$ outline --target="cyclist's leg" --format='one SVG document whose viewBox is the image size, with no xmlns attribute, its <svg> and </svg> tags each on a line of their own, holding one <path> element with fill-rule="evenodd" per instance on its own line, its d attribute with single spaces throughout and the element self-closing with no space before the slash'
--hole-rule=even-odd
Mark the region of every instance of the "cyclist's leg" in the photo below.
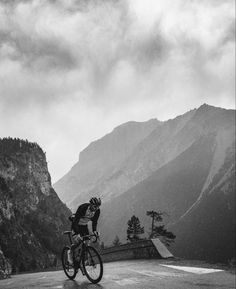
<svg viewBox="0 0 236 289">
<path fill-rule="evenodd" d="M 73 265 L 73 254 L 76 254 L 76 248 L 77 248 L 80 241 L 80 236 L 79 238 L 80 233 L 78 231 L 77 234 L 72 230 L 72 243 L 71 248 L 72 249 L 68 250 L 67 255 L 68 261 L 70 265 Z"/>
<path fill-rule="evenodd" d="M 80 227 L 80 231 L 81 237 L 88 235 L 89 235 L 89 233 L 88 226 L 86 225 L 81 226 L 83 225 L 79 226 Z M 85 239 L 85 244 L 88 245 L 89 245 L 89 239 Z M 88 258 L 87 253 L 86 251 L 85 260 L 89 259 Z"/>
<path fill-rule="evenodd" d="M 69 265 L 73 265 L 73 254 L 71 249 L 67 251 L 67 257 Z"/>
<path fill-rule="evenodd" d="M 70 248 L 67 252 L 67 258 L 69 265 L 73 265 L 73 249 L 75 242 L 74 238 L 75 234 L 73 230 L 72 231 L 72 243 Z"/>
</svg>

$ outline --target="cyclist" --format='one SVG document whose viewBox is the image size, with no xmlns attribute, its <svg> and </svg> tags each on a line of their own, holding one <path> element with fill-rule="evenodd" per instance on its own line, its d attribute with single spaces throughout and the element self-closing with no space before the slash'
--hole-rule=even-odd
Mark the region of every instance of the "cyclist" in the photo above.
<svg viewBox="0 0 236 289">
<path fill-rule="evenodd" d="M 89 234 L 88 226 L 88 222 L 91 221 L 92 223 L 92 230 L 95 235 L 98 235 L 97 228 L 97 222 L 100 215 L 100 210 L 101 202 L 100 198 L 94 197 L 92 197 L 89 202 L 90 203 L 85 203 L 79 206 L 77 210 L 73 219 L 71 229 L 74 243 L 78 243 L 82 237 Z M 73 262 L 71 251 L 69 249 L 68 254 L 68 260 L 71 265 Z"/>
</svg>

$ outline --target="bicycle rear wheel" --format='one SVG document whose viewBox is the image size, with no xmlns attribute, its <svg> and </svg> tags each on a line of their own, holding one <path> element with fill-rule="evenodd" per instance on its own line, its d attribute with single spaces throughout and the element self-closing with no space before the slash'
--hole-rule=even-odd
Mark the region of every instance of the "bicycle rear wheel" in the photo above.
<svg viewBox="0 0 236 289">
<path fill-rule="evenodd" d="M 70 266 L 68 259 L 68 252 L 70 249 L 70 247 L 66 247 L 68 246 L 64 247 L 62 251 L 61 258 L 63 269 L 67 277 L 72 280 L 76 277 L 77 271 L 77 270 L 74 265 L 75 264 L 71 265 Z"/>
<path fill-rule="evenodd" d="M 84 269 L 84 272 L 87 278 L 93 283 L 97 283 L 102 279 L 103 273 L 103 264 L 101 258 L 99 254 L 95 248 L 90 246 L 87 246 L 84 252 L 82 260 L 82 264 Z"/>
</svg>

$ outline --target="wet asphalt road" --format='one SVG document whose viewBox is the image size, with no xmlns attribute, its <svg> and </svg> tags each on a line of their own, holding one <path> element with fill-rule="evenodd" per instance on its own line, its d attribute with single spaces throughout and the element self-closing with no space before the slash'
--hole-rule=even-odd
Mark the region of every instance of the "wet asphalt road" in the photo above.
<svg viewBox="0 0 236 289">
<path fill-rule="evenodd" d="M 225 271 L 208 271 L 204 265 L 205 269 L 196 268 L 196 265 L 188 264 L 188 266 L 179 265 L 178 262 L 174 262 L 155 260 L 133 260 L 131 261 L 122 261 L 104 264 L 104 273 L 103 278 L 99 284 L 92 284 L 83 276 L 80 273 L 76 276 L 75 281 L 68 280 L 63 271 L 44 272 L 15 275 L 8 279 L 4 280 L 0 280 L 0 289 L 27 289 L 31 288 L 36 289 L 50 289 L 54 288 L 71 289 L 118 289 L 122 288 L 129 289 L 150 289 L 154 288 L 161 289 L 194 289 L 198 288 L 203 289 L 231 289 L 235 288 L 235 274 Z M 173 265 L 178 267 L 167 267 Z M 212 266 L 209 266 L 210 270 L 212 270 Z"/>
</svg>

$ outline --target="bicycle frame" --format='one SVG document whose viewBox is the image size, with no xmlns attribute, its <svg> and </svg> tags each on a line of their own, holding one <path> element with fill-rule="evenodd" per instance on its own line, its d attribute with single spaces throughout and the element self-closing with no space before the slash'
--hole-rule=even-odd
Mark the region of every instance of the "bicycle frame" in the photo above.
<svg viewBox="0 0 236 289">
<path fill-rule="evenodd" d="M 63 233 L 66 234 L 67 234 L 69 239 L 70 245 L 71 250 L 74 251 L 79 247 L 81 247 L 80 255 L 79 256 L 79 260 L 76 261 L 80 264 L 83 254 L 85 250 L 85 248 L 89 245 L 85 242 L 87 241 L 90 241 L 92 237 L 95 237 L 95 240 L 92 242 L 95 243 L 97 241 L 98 237 L 97 235 L 93 234 L 82 236 L 80 242 L 76 244 L 73 243 L 72 237 L 72 233 L 71 231 L 67 231 Z M 77 255 L 76 257 L 78 257 Z"/>
</svg>

